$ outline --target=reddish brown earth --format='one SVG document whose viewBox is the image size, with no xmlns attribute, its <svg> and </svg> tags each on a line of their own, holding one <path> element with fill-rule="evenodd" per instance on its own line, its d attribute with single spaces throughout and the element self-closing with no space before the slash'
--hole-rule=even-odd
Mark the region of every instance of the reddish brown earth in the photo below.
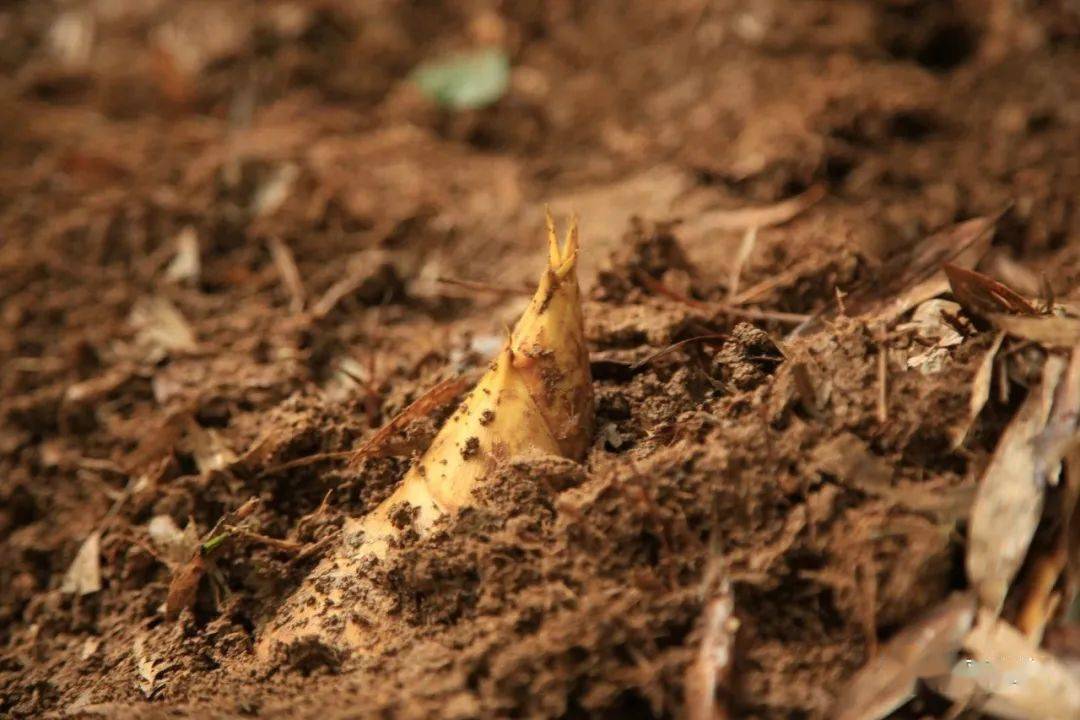
<svg viewBox="0 0 1080 720">
<path fill-rule="evenodd" d="M 110 2 L 9 4 L 0 15 L 0 715 L 15 717 L 684 717 L 684 681 L 718 571 L 731 579 L 740 624 L 729 696 L 735 718 L 824 718 L 838 686 L 907 621 L 964 585 L 964 527 L 974 485 L 1022 391 L 991 403 L 959 450 L 951 438 L 966 416 L 971 379 L 994 334 L 979 324 L 926 375 L 906 360 L 924 350 L 910 333 L 837 313 L 837 289 L 885 298 L 918 242 L 945 225 L 1006 210 L 979 268 L 1034 298 L 1044 276 L 1058 299 L 1080 299 L 1080 15 L 1071 2 L 885 1 L 394 3 L 389 2 Z M 314 564 L 344 516 L 362 513 L 388 494 L 442 415 L 414 422 L 399 454 L 351 464 L 337 457 L 280 468 L 316 453 L 350 451 L 439 380 L 483 366 L 543 265 L 543 204 L 561 218 L 576 209 L 584 238 L 582 280 L 600 429 L 585 462 L 510 463 L 477 496 L 475 506 L 369 569 L 394 602 L 367 622 L 372 640 L 362 653 L 297 642 L 263 663 L 252 652 L 261 630 Z M 509 92 L 491 108 L 455 113 L 431 105 L 404 78 L 417 63 L 451 50 L 491 44 L 505 48 L 514 66 Z M 173 569 L 148 527 L 163 515 L 200 536 L 253 497 L 260 501 L 244 527 L 287 544 L 232 537 L 175 621 L 164 612 Z M 757 311 L 831 314 L 817 331 L 786 341 L 790 320 L 736 318 L 715 308 L 732 298 L 732 267 L 746 227 L 764 219 L 726 212 L 769 205 L 820 188 L 826 196 L 788 222 L 760 229 L 733 296 Z M 100 532 L 100 591 L 63 593 L 63 577 L 90 533 Z M 902 711 L 904 717 L 939 717 L 948 705 L 926 693 Z M 885 470 L 885 492 L 866 489 L 866 466 Z M 438 283 L 439 276 L 498 286 L 507 293 Z M 638 364 L 673 343 L 721 334 Z M 196 240 L 198 271 L 176 258 Z"/>
</svg>

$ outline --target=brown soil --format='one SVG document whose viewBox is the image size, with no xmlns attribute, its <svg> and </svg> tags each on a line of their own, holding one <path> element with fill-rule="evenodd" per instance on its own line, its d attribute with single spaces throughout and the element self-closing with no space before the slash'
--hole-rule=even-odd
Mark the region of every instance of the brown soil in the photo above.
<svg viewBox="0 0 1080 720">
<path fill-rule="evenodd" d="M 13 4 L 0 12 L 0 716 L 115 717 L 683 717 L 683 684 L 717 567 L 732 580 L 740 626 L 730 693 L 736 718 L 825 718 L 836 687 L 907 621 L 963 585 L 963 527 L 974 483 L 1021 392 L 988 407 L 961 450 L 950 449 L 967 412 L 970 381 L 994 334 L 979 325 L 927 375 L 905 361 L 923 349 L 911 334 L 835 313 L 838 289 L 891 287 L 881 271 L 939 227 L 1006 209 L 981 268 L 1034 297 L 1043 274 L 1058 298 L 1075 297 L 1080 276 L 1080 16 L 1071 2 L 887 1 L 394 3 L 119 0 L 115 2 Z M 361 652 L 298 641 L 263 663 L 253 653 L 260 631 L 314 565 L 342 522 L 384 499 L 451 407 L 410 424 L 384 458 L 293 460 L 354 449 L 437 381 L 483 367 L 543 266 L 542 207 L 582 216 L 582 281 L 598 408 L 598 433 L 586 461 L 509 462 L 466 509 L 427 537 L 409 536 L 365 572 L 380 590 L 379 612 L 357 619 L 346 605 L 335 610 L 371 630 Z M 509 92 L 490 109 L 454 113 L 432 106 L 403 79 L 414 65 L 445 51 L 488 44 L 505 47 L 514 67 Z M 218 550 L 172 621 L 164 611 L 174 567 L 149 534 L 151 518 L 166 516 L 201 537 L 252 497 L 260 501 L 245 527 L 286 544 L 233 536 Z M 785 224 L 762 228 L 737 283 L 750 308 L 783 313 L 833 313 L 819 330 L 786 342 L 787 320 L 739 320 L 709 308 L 730 298 L 732 264 L 744 232 L 724 211 L 771 204 L 820 186 L 826 197 Z M 99 531 L 101 590 L 80 596 L 60 589 L 81 544 Z M 936 717 L 946 705 L 927 694 L 901 712 Z M 176 257 L 193 236 L 200 250 L 197 273 Z M 442 276 L 496 286 L 490 291 L 436 282 Z M 884 493 L 866 485 L 868 467 L 885 474 Z M 672 343 L 709 335 L 650 359 Z"/>
</svg>

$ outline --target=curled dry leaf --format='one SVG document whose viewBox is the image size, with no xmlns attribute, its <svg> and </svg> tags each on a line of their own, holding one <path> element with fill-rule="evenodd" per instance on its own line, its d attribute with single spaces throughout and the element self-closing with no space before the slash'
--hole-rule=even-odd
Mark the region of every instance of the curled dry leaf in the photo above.
<svg viewBox="0 0 1080 720">
<path fill-rule="evenodd" d="M 998 328 L 1015 337 L 1035 342 L 1048 347 L 1061 348 L 1070 348 L 1080 344 L 1080 318 L 1053 316 L 1023 316 L 1000 314 L 993 314 L 988 317 Z"/>
<path fill-rule="evenodd" d="M 206 562 L 200 553 L 196 552 L 189 561 L 174 570 L 167 593 L 165 608 L 165 616 L 167 620 L 175 620 L 184 609 L 192 608 L 195 604 L 200 583 L 206 572 Z"/>
<path fill-rule="evenodd" d="M 970 311 L 985 316 L 997 313 L 1024 315 L 1036 315 L 1037 311 L 1028 300 L 1007 286 L 983 274 L 947 262 L 943 267 L 955 299 Z"/>
<path fill-rule="evenodd" d="M 197 548 L 199 541 L 195 528 L 194 522 L 188 522 L 183 531 L 178 527 L 170 515 L 157 515 L 152 518 L 148 525 L 148 533 L 155 548 L 159 551 L 166 562 L 175 565 L 186 562 L 190 559 Z"/>
<path fill-rule="evenodd" d="M 66 594 L 86 595 L 100 591 L 102 587 L 100 560 L 100 532 L 95 530 L 86 538 L 65 574 L 61 587 L 61 591 Z"/>
<path fill-rule="evenodd" d="M 885 717 L 912 698 L 919 678 L 930 678 L 947 673 L 955 661 L 975 616 L 975 598 L 969 593 L 957 593 L 923 617 L 903 629 L 884 646 L 875 657 L 853 676 L 837 697 L 831 716 L 838 720 L 877 720 Z"/>
<path fill-rule="evenodd" d="M 721 581 L 715 594 L 706 605 L 702 618 L 703 635 L 697 655 L 687 670 L 685 681 L 685 698 L 687 717 L 691 720 L 725 720 L 730 716 L 725 703 L 718 702 L 717 694 L 725 692 L 725 686 L 729 683 L 732 664 L 735 636 L 739 626 L 738 619 L 734 617 L 734 594 L 729 580 L 725 578 Z"/>
<path fill-rule="evenodd" d="M 1034 645 L 1025 635 L 987 610 L 982 610 L 977 623 L 962 643 L 972 658 L 959 661 L 948 676 L 935 683 L 935 689 L 956 702 L 965 703 L 974 701 L 982 712 L 1011 720 L 1074 720 L 1080 716 L 1080 676 L 1057 658 Z"/>
<path fill-rule="evenodd" d="M 1042 513 L 1046 485 L 1050 476 L 1057 474 L 1057 465 L 1048 468 L 1038 449 L 1037 442 L 1046 428 L 1056 390 L 1065 369 L 1065 360 L 1058 355 L 1049 355 L 1044 366 L 1042 385 L 1032 390 L 1002 435 L 980 483 L 972 509 L 966 561 L 968 577 L 984 606 L 999 612 L 1011 584 L 1024 560 Z"/>
<path fill-rule="evenodd" d="M 968 414 L 964 422 L 955 432 L 953 444 L 954 449 L 961 446 L 988 400 L 992 385 L 994 362 L 1004 338 L 1004 333 L 999 332 L 981 361 L 973 379 Z"/>
</svg>

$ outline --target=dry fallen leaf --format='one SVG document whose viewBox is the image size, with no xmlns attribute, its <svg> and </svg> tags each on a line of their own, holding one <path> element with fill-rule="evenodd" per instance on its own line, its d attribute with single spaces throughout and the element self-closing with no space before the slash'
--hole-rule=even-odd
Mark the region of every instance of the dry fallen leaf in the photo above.
<svg viewBox="0 0 1080 720">
<path fill-rule="evenodd" d="M 157 680 L 161 670 L 158 660 L 150 657 L 145 646 L 145 635 L 139 634 L 133 642 L 133 655 L 135 660 L 138 677 L 137 685 L 145 698 L 150 699 L 158 690 Z"/>
<path fill-rule="evenodd" d="M 1046 358 L 1041 386 L 1033 389 L 1002 435 L 979 485 L 970 519 L 966 565 L 969 579 L 984 607 L 999 611 L 1011 584 L 1023 562 L 1042 513 L 1044 494 L 1049 475 L 1056 474 L 1056 468 L 1047 468 L 1037 449 L 1037 441 L 1046 427 L 1055 391 L 1065 369 L 1065 360 L 1056 354 Z"/>
<path fill-rule="evenodd" d="M 196 336 L 191 326 L 172 302 L 160 296 L 139 299 L 131 312 L 130 321 L 137 333 L 137 342 L 153 351 L 166 353 L 175 352 L 187 352 L 197 349 Z"/>
<path fill-rule="evenodd" d="M 954 449 L 961 446 L 988 400 L 992 385 L 994 362 L 1004 338 L 1004 333 L 999 332 L 984 356 L 973 379 L 968 414 L 964 422 L 955 432 L 953 444 Z"/>
<path fill-rule="evenodd" d="M 833 476 L 842 484 L 872 497 L 880 498 L 894 505 L 916 512 L 927 512 L 950 517 L 962 516 L 971 503 L 972 495 L 970 486 L 961 486 L 927 492 L 924 484 L 917 488 L 908 483 L 894 482 L 895 470 L 893 464 L 885 458 L 875 454 L 865 442 L 854 434 L 845 432 L 821 444 L 811 452 L 809 466 L 815 470 Z"/>
<path fill-rule="evenodd" d="M 201 554 L 197 552 L 185 564 L 176 568 L 173 573 L 168 590 L 165 606 L 165 616 L 167 620 L 175 620 L 183 610 L 194 607 L 200 583 L 206 572 L 206 564 Z"/>
<path fill-rule="evenodd" d="M 835 701 L 832 716 L 836 720 L 876 720 L 887 716 L 914 696 L 917 680 L 947 673 L 954 662 L 975 617 L 975 599 L 970 593 L 957 593 L 923 617 L 903 629 L 882 648 L 879 653 L 850 679 Z"/>
<path fill-rule="evenodd" d="M 221 470 L 236 462 L 238 456 L 226 444 L 217 432 L 212 429 L 204 428 L 191 418 L 188 424 L 186 432 L 186 438 L 199 471 L 205 473 L 215 470 Z"/>
<path fill-rule="evenodd" d="M 951 225 L 925 238 L 910 251 L 902 253 L 892 258 L 876 273 L 878 280 L 852 293 L 845 301 L 850 315 L 870 315 L 877 319 L 887 322 L 928 298 L 924 291 L 912 292 L 927 283 L 935 289 L 947 287 L 947 281 L 940 270 L 942 263 L 951 262 L 956 264 L 973 265 L 984 253 L 990 242 L 1000 213 Z"/>
<path fill-rule="evenodd" d="M 746 230 L 750 228 L 761 228 L 781 225 L 793 219 L 825 197 L 827 191 L 823 185 L 815 185 L 799 195 L 765 206 L 731 209 L 720 209 L 699 213 L 696 218 L 687 221 L 686 225 L 699 232 L 711 232 L 719 230 Z"/>
<path fill-rule="evenodd" d="M 910 250 L 895 255 L 876 271 L 873 278 L 857 287 L 844 299 L 845 313 L 851 316 L 862 316 L 874 322 L 889 324 L 918 305 L 947 291 L 949 287 L 947 279 L 941 269 L 942 263 L 950 262 L 960 266 L 973 266 L 987 251 L 1001 212 L 994 215 L 977 218 L 948 226 L 923 239 Z M 831 316 L 835 311 L 831 308 L 819 316 L 804 324 L 791 333 L 789 337 L 800 337 L 816 332 L 823 327 L 822 319 Z"/>
<path fill-rule="evenodd" d="M 968 703 L 973 701 L 980 710 L 995 716 L 1012 720 L 1076 720 L 1080 715 L 1080 676 L 1055 657 L 1032 644 L 1029 639 L 1008 623 L 995 617 L 994 613 L 982 609 L 975 626 L 963 641 L 964 647 L 973 657 L 958 662 L 950 674 L 935 684 L 935 689 L 956 702 Z"/>
<path fill-rule="evenodd" d="M 685 698 L 687 717 L 691 720 L 725 720 L 730 717 L 725 704 L 717 701 L 717 691 L 723 692 L 730 678 L 735 637 L 740 622 L 734 616 L 734 596 L 729 579 L 724 579 L 704 609 L 703 618 L 703 635 L 697 656 L 687 669 L 685 685 Z"/>
<path fill-rule="evenodd" d="M 934 374 L 942 370 L 949 355 L 949 349 L 963 343 L 964 337 L 950 320 L 961 316 L 961 308 L 959 304 L 936 298 L 920 303 L 915 309 L 910 322 L 898 326 L 896 330 L 912 330 L 923 342 L 922 351 L 908 357 L 906 365 L 911 369 L 917 369 L 923 374 Z"/>
<path fill-rule="evenodd" d="M 61 591 L 66 594 L 86 595 L 100 591 L 102 587 L 100 560 L 100 532 L 95 530 L 86 539 L 81 546 L 65 575 L 61 587 Z"/>
<path fill-rule="evenodd" d="M 983 274 L 947 262 L 943 267 L 955 299 L 970 311 L 984 316 L 996 313 L 1027 315 L 1036 315 L 1037 311 L 1026 299 L 1007 286 Z"/>
<path fill-rule="evenodd" d="M 166 562 L 175 565 L 189 561 L 199 545 L 199 541 L 194 522 L 189 521 L 183 531 L 178 527 L 170 515 L 157 515 L 152 518 L 148 525 L 148 533 L 155 548 L 159 551 Z"/>
<path fill-rule="evenodd" d="M 1045 346 L 1058 348 L 1073 347 L 1080 343 L 1080 318 L 1053 316 L 1022 316 L 1002 314 L 993 314 L 988 317 L 997 327 L 1016 337 L 1038 343 Z"/>
<path fill-rule="evenodd" d="M 171 282 L 186 282 L 192 284 L 198 283 L 201 271 L 200 250 L 198 236 L 193 226 L 185 226 L 177 236 L 175 242 L 177 249 L 174 257 L 166 268 L 164 275 L 165 279 Z"/>
</svg>

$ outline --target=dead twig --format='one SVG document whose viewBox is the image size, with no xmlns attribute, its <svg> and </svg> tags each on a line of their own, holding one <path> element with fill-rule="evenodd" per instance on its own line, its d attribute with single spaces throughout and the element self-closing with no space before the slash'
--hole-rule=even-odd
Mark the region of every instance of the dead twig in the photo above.
<svg viewBox="0 0 1080 720">
<path fill-rule="evenodd" d="M 729 578 L 721 578 L 715 592 L 706 604 L 701 620 L 702 637 L 700 646 L 694 660 L 687 669 L 685 680 L 685 700 L 687 717 L 691 720 L 725 720 L 730 717 L 727 701 L 719 700 L 717 696 L 726 694 L 732 668 L 735 638 L 740 623 L 734 615 L 734 595 Z"/>
<path fill-rule="evenodd" d="M 707 313 L 711 315 L 726 315 L 748 319 L 765 320 L 796 324 L 804 322 L 812 317 L 810 315 L 752 308 L 736 307 L 730 304 L 721 304 L 695 300 L 675 291 L 654 278 L 643 273 L 638 273 L 638 281 L 651 291 L 680 303 Z"/>
<path fill-rule="evenodd" d="M 505 295 L 531 295 L 533 291 L 527 288 L 515 288 L 507 286 L 498 285 L 475 281 L 439 276 L 435 281 L 441 284 L 461 287 L 472 291 L 493 293 Z"/>
<path fill-rule="evenodd" d="M 798 195 L 770 205 L 735 209 L 720 209 L 703 213 L 695 220 L 694 225 L 706 231 L 727 230 L 741 230 L 781 225 L 790 221 L 824 198 L 826 194 L 825 185 L 815 185 Z"/>
<path fill-rule="evenodd" d="M 752 253 L 755 246 L 758 232 L 758 226 L 752 226 L 745 233 L 741 242 L 731 269 L 729 276 L 728 298 L 730 299 L 737 295 L 742 271 L 745 264 Z"/>
<path fill-rule="evenodd" d="M 692 343 L 724 339 L 728 335 L 721 333 L 714 333 L 694 337 L 676 342 L 630 365 L 628 369 L 635 371 L 664 356 L 675 350 Z"/>
<path fill-rule="evenodd" d="M 269 239 L 268 246 L 275 266 L 290 297 L 290 311 L 295 314 L 303 312 L 306 300 L 304 286 L 292 252 L 286 243 L 276 236 Z"/>
</svg>

